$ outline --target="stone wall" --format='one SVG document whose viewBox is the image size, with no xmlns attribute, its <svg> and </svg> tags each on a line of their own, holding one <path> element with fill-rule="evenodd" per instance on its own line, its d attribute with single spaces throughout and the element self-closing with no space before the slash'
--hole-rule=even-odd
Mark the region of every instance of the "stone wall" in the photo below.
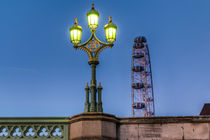
<svg viewBox="0 0 210 140">
<path fill-rule="evenodd" d="M 0 118 L 0 140 L 54 140 L 210 140 L 210 116 L 188 116 L 166 117 L 150 117 L 120 118 L 110 114 L 95 112 L 89 112 L 80 114 L 70 117 L 53 117 L 31 118 Z"/>
<path fill-rule="evenodd" d="M 210 116 L 205 117 L 197 116 L 191 117 L 193 116 L 187 116 L 185 117 L 162 117 L 140 118 L 120 118 L 118 132 L 118 138 L 121 140 L 210 140 Z"/>
<path fill-rule="evenodd" d="M 84 114 L 79 114 L 70 118 L 70 140 L 210 140 L 210 116 L 188 116 L 166 117 L 152 117 L 144 118 L 146 117 L 126 118 L 118 118 L 112 115 L 103 113 L 82 113 Z"/>
</svg>

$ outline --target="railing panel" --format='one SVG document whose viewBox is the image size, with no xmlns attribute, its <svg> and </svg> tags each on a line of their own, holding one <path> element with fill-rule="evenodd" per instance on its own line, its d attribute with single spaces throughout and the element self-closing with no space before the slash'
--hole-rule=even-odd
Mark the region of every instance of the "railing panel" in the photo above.
<svg viewBox="0 0 210 140">
<path fill-rule="evenodd" d="M 69 118 L 0 118 L 0 140 L 69 140 Z"/>
</svg>

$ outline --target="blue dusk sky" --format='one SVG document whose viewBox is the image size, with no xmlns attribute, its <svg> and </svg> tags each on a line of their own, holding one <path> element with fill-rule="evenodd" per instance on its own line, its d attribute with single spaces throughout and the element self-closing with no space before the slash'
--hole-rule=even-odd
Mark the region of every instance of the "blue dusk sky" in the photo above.
<svg viewBox="0 0 210 140">
<path fill-rule="evenodd" d="M 151 58 L 154 88 L 156 116 L 170 116 L 199 115 L 201 109 L 204 103 L 210 102 L 210 1 L 208 0 L 97 0 L 0 0 L 0 105 L 1 107 L 0 116 L 18 117 L 41 116 L 70 116 L 84 112 L 85 94 L 84 88 L 91 78 L 90 67 L 88 64 L 88 57 L 83 51 L 75 51 L 72 44 L 70 42 L 69 29 L 74 23 L 74 18 L 78 17 L 78 24 L 83 27 L 82 42 L 86 41 L 90 35 L 90 31 L 88 27 L 86 14 L 91 8 L 91 3 L 94 2 L 96 10 L 100 12 L 99 26 L 96 33 L 101 40 L 105 41 L 104 25 L 108 22 L 108 17 L 112 15 L 114 23 L 118 26 L 117 39 L 113 48 L 104 50 L 99 57 L 100 63 L 97 68 L 97 81 L 102 82 L 103 90 L 103 104 L 104 112 L 116 115 L 122 117 L 127 117 L 131 116 L 131 56 L 134 37 L 142 35 L 147 37 Z"/>
</svg>

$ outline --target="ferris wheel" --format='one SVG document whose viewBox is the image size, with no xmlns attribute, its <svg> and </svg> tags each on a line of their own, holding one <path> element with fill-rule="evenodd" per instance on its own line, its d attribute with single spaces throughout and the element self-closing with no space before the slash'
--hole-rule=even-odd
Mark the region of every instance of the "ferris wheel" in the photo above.
<svg viewBox="0 0 210 140">
<path fill-rule="evenodd" d="M 142 36 L 140 36 L 135 38 L 133 47 L 132 60 L 132 75 L 131 73 L 132 81 L 132 116 L 135 117 L 141 116 L 148 117 L 153 116 L 155 115 L 154 98 L 153 88 L 152 75 L 150 59 L 149 51 L 147 43 L 146 38 Z"/>
</svg>

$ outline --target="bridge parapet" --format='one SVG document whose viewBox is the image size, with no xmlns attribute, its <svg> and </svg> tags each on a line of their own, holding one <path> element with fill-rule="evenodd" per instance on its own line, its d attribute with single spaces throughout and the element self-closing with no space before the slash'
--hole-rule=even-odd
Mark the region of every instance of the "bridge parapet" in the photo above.
<svg viewBox="0 0 210 140">
<path fill-rule="evenodd" d="M 48 139 L 53 140 L 53 139 L 58 140 L 69 140 L 69 117 L 57 117 L 45 118 L 41 117 L 43 118 L 0 118 L 0 140 L 50 140 Z"/>
<path fill-rule="evenodd" d="M 31 118 L 0 118 L 0 140 L 155 140 L 210 140 L 210 116 L 193 116 L 153 117 L 133 117 L 125 118 L 117 117 L 113 115 L 104 113 L 96 112 L 88 112 L 69 117 L 53 117 Z"/>
</svg>

